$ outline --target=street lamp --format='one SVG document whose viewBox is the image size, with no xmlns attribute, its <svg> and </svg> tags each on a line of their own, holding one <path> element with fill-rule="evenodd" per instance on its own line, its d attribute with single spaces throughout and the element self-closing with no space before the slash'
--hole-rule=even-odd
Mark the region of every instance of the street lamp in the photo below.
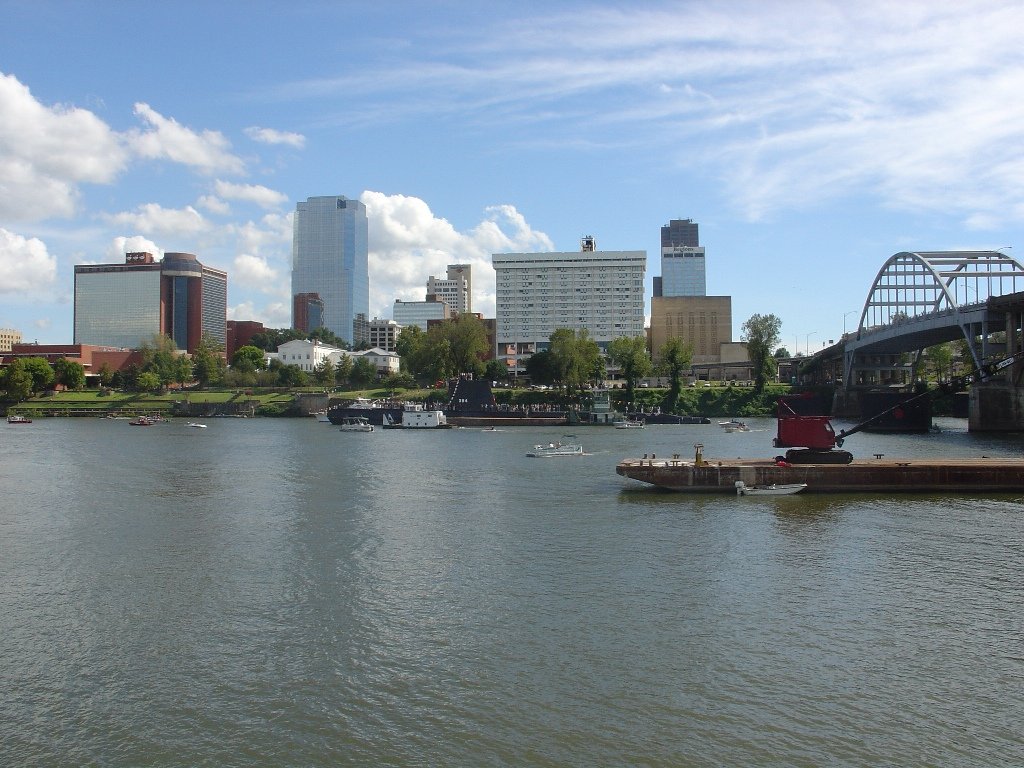
<svg viewBox="0 0 1024 768">
<path fill-rule="evenodd" d="M 846 320 L 848 316 L 857 312 L 857 310 L 852 310 L 845 313 L 843 317 L 844 328 L 843 332 L 845 337 L 847 331 Z"/>
<path fill-rule="evenodd" d="M 805 350 L 806 354 L 810 355 L 809 348 L 809 337 L 816 334 L 818 332 L 811 332 L 805 335 Z"/>
</svg>

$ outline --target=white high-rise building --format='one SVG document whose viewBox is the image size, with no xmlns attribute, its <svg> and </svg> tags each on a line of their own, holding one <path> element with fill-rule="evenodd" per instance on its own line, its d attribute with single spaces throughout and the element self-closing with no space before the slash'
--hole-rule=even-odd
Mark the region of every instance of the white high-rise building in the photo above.
<svg viewBox="0 0 1024 768">
<path fill-rule="evenodd" d="M 427 282 L 427 300 L 443 301 L 453 312 L 460 314 L 472 312 L 472 274 L 471 265 L 465 264 L 456 264 L 447 266 L 447 278 L 443 279 L 430 276 Z"/>
<path fill-rule="evenodd" d="M 548 348 L 550 335 L 559 329 L 586 330 L 604 351 L 614 338 L 644 335 L 644 282 L 647 256 L 645 251 L 597 251 L 591 237 L 583 239 L 583 250 L 575 252 L 524 253 L 492 254 L 492 261 L 496 274 L 496 330 L 497 358 L 506 361 L 510 371 L 522 371 L 526 357 Z"/>
</svg>

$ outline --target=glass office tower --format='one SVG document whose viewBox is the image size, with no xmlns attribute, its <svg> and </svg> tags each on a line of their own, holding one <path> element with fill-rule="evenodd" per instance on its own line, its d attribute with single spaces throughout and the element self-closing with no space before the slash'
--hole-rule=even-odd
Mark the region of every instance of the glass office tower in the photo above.
<svg viewBox="0 0 1024 768">
<path fill-rule="evenodd" d="M 662 273 L 660 281 L 656 281 L 654 297 L 706 296 L 706 288 L 705 249 L 699 245 L 698 224 L 689 219 L 670 220 L 669 225 L 661 227 L 661 241 Z"/>
<path fill-rule="evenodd" d="M 311 197 L 297 204 L 293 230 L 292 296 L 305 293 L 317 293 L 323 302 L 323 326 L 350 343 L 355 340 L 354 320 L 357 314 L 369 315 L 368 241 L 366 207 L 361 202 L 341 196 Z M 294 315 L 291 327 L 297 327 Z"/>
</svg>

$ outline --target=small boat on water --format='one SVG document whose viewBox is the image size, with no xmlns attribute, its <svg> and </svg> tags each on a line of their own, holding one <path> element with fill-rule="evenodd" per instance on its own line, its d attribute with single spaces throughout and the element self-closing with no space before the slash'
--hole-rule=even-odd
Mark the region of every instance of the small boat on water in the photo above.
<svg viewBox="0 0 1024 768">
<path fill-rule="evenodd" d="M 534 446 L 532 451 L 528 452 L 525 456 L 537 458 L 561 456 L 580 456 L 584 455 L 582 444 L 572 443 L 553 442 L 545 445 L 539 444 Z"/>
<path fill-rule="evenodd" d="M 340 426 L 340 431 L 347 432 L 374 432 L 374 426 L 370 424 L 368 419 L 364 417 L 345 417 Z"/>
<path fill-rule="evenodd" d="M 155 422 L 148 417 L 144 416 L 140 416 L 128 422 L 132 426 L 151 426 Z"/>
<path fill-rule="evenodd" d="M 7 419 L 8 424 L 28 424 L 32 423 L 32 419 L 22 415 L 14 414 L 8 414 Z"/>
<path fill-rule="evenodd" d="M 613 426 L 617 429 L 645 429 L 645 421 L 642 419 L 627 419 L 629 418 L 613 422 Z"/>
<path fill-rule="evenodd" d="M 453 426 L 449 424 L 443 411 L 439 409 L 429 409 L 418 403 L 405 403 L 399 421 L 395 421 L 394 417 L 389 413 L 385 412 L 382 417 L 382 426 L 386 429 L 449 429 Z"/>
<path fill-rule="evenodd" d="M 199 428 L 203 429 L 207 428 L 207 424 L 189 422 L 185 425 L 190 428 Z"/>
<path fill-rule="evenodd" d="M 786 495 L 792 495 L 800 492 L 807 488 L 807 483 L 775 484 L 747 486 L 743 481 L 736 481 L 735 484 L 737 495 L 769 495 L 773 496 Z"/>
</svg>

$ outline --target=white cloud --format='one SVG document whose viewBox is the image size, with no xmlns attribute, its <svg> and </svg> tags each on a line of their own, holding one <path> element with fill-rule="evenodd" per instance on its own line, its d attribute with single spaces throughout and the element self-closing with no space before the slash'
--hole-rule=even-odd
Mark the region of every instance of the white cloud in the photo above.
<svg viewBox="0 0 1024 768">
<path fill-rule="evenodd" d="M 235 184 L 218 180 L 214 184 L 216 194 L 220 197 L 230 200 L 239 200 L 253 203 L 261 207 L 268 209 L 276 208 L 288 201 L 288 197 L 281 193 L 260 185 Z"/>
<path fill-rule="evenodd" d="M 214 196 L 204 195 L 197 200 L 197 205 L 212 214 L 224 216 L 229 215 L 231 211 L 230 205 L 224 201 Z"/>
<path fill-rule="evenodd" d="M 277 270 L 270 266 L 265 258 L 244 253 L 238 255 L 234 258 L 230 275 L 231 281 L 245 287 L 255 288 L 264 292 L 272 292 L 279 288 L 280 276 Z"/>
<path fill-rule="evenodd" d="M 57 259 L 50 255 L 45 244 L 37 238 L 27 238 L 0 228 L 0 294 L 11 296 L 22 296 L 26 294 L 36 294 L 50 287 L 55 281 L 57 273 Z"/>
<path fill-rule="evenodd" d="M 511 205 L 492 206 L 485 210 L 485 220 L 466 233 L 460 233 L 445 219 L 436 217 L 425 202 L 419 198 L 366 191 L 359 198 L 367 207 L 369 230 L 369 266 L 371 277 L 371 314 L 390 318 L 395 299 L 424 300 L 428 276 L 444 277 L 448 263 L 472 264 L 474 289 L 474 311 L 494 317 L 493 281 L 494 274 L 490 259 L 492 252 L 552 250 L 551 240 L 543 233 L 532 230 L 520 213 Z"/>
<path fill-rule="evenodd" d="M 104 216 L 108 221 L 126 229 L 133 229 L 149 235 L 158 234 L 167 237 L 189 235 L 207 231 L 210 225 L 200 213 L 190 206 L 180 209 L 166 209 L 155 203 L 141 205 L 135 212 L 123 212 Z"/>
<path fill-rule="evenodd" d="M 230 152 L 230 142 L 218 131 L 206 130 L 198 133 L 182 125 L 172 118 L 165 117 L 144 103 L 136 103 L 135 114 L 148 124 L 151 129 L 130 131 L 127 135 L 130 146 L 141 157 L 153 159 L 166 159 L 187 165 L 203 173 L 242 173 L 245 169 L 242 160 Z"/>
<path fill-rule="evenodd" d="M 273 145 L 283 144 L 299 149 L 305 148 L 305 137 L 301 134 L 293 132 L 279 131 L 274 129 L 257 127 L 247 127 L 244 131 L 247 136 L 254 141 L 261 143 Z"/>
<path fill-rule="evenodd" d="M 114 238 L 107 252 L 108 261 L 104 263 L 122 263 L 126 253 L 147 252 L 152 254 L 156 260 L 162 259 L 164 251 L 152 241 L 141 236 L 134 236 L 128 237 L 120 236 Z"/>
<path fill-rule="evenodd" d="M 106 184 L 111 182 L 125 166 L 127 155 L 117 134 L 91 112 L 80 108 L 59 106 L 47 107 L 36 100 L 28 88 L 14 76 L 0 74 L 0 220 L 35 221 L 54 216 L 66 217 L 74 214 L 78 197 L 78 185 L 82 183 Z"/>
<path fill-rule="evenodd" d="M 261 255 L 271 255 L 276 254 L 289 261 L 289 269 L 292 238 L 292 225 L 293 213 L 283 214 L 266 214 L 258 222 L 248 221 L 242 224 L 231 225 L 227 228 L 229 233 L 237 238 L 237 252 Z"/>
<path fill-rule="evenodd" d="M 681 176 L 710 175 L 724 184 L 723 194 L 750 220 L 844 196 L 870 195 L 897 209 L 941 211 L 975 224 L 1019 214 L 1024 198 L 1024 171 L 1019 148 L 1024 142 L 1024 64 L 1018 35 L 1024 24 L 1024 5 L 1010 0 L 985 0 L 968 4 L 871 1 L 774 4 L 738 0 L 712 4 L 663 4 L 640 7 L 597 6 L 582 16 L 571 10 L 523 14 L 480 30 L 467 44 L 452 36 L 436 35 L 429 60 L 404 58 L 394 67 L 361 69 L 343 77 L 288 84 L 280 92 L 312 99 L 340 92 L 361 102 L 338 120 L 359 124 L 444 117 L 489 128 L 496 124 L 519 127 L 512 142 L 583 152 L 626 141 L 651 148 L 647 161 L 662 176 L 673 169 Z"/>
</svg>

